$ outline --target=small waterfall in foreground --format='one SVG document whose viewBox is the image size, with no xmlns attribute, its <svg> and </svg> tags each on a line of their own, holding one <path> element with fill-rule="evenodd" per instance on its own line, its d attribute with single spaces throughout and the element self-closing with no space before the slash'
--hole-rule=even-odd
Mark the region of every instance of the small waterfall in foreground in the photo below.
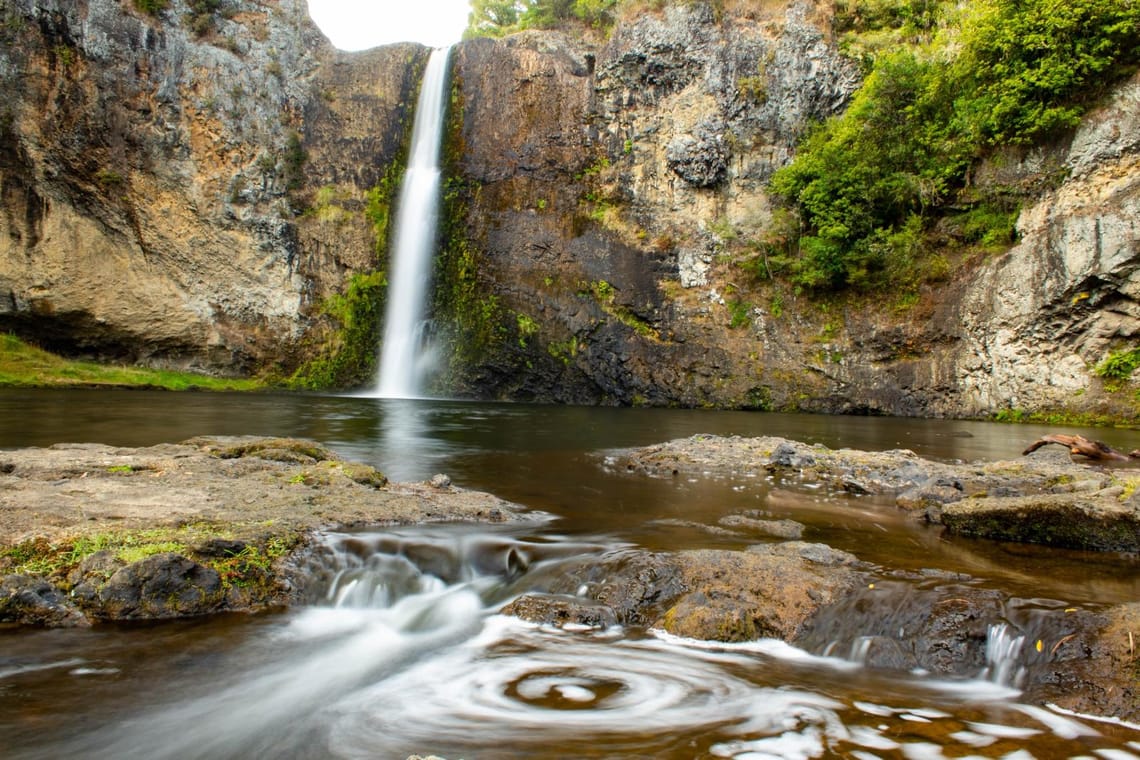
<svg viewBox="0 0 1140 760">
<path fill-rule="evenodd" d="M 437 240 L 441 169 L 439 157 L 445 111 L 448 64 L 451 47 L 433 50 L 425 70 L 415 115 L 409 158 L 398 201 L 394 243 L 389 274 L 388 299 L 377 389 L 378 396 L 392 398 L 414 398 L 420 394 L 421 379 L 431 364 L 431 352 L 424 335 L 425 305 L 429 291 L 432 263 Z"/>
</svg>

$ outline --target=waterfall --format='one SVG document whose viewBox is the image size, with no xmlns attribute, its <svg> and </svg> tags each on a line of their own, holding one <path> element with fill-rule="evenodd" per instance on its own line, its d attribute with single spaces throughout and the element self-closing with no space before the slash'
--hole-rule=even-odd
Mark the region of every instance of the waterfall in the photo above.
<svg viewBox="0 0 1140 760">
<path fill-rule="evenodd" d="M 389 279 L 387 308 L 377 388 L 378 396 L 392 398 L 413 398 L 420 394 L 420 381 L 431 364 L 431 352 L 424 335 L 426 315 L 425 303 L 428 297 L 433 256 L 436 248 L 440 194 L 440 148 L 444 119 L 448 62 L 451 47 L 434 49 L 426 66 L 416 109 L 409 158 L 398 201 Z"/>
</svg>

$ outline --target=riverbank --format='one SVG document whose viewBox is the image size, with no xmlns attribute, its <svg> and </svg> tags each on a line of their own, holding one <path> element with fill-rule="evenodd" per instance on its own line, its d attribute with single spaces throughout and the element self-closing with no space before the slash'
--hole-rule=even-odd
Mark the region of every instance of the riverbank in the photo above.
<svg viewBox="0 0 1140 760">
<path fill-rule="evenodd" d="M 138 449 L 74 443 L 0 453 L 0 621 L 42 625 L 83 625 L 102 620 L 170 618 L 239 610 L 254 610 L 289 604 L 302 590 L 295 568 L 316 531 L 447 520 L 501 521 L 518 517 L 518 509 L 494 496 L 453 488 L 445 476 L 420 484 L 395 484 L 369 465 L 346 461 L 320 445 L 292 438 L 204 438 Z"/>
<path fill-rule="evenodd" d="M 43 349 L 24 342 L 12 334 L 0 334 L 0 387 L 102 387 L 177 390 L 219 390 L 246 391 L 262 389 L 266 384 L 257 379 L 214 377 L 200 374 L 66 359 Z"/>
</svg>

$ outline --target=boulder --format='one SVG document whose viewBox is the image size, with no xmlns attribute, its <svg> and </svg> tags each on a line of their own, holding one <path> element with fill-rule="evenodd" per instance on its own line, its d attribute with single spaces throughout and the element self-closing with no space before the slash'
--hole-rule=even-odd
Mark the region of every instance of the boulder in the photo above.
<svg viewBox="0 0 1140 760">
<path fill-rule="evenodd" d="M 691 638 L 732 642 L 768 638 L 792 641 L 797 637 L 807 621 L 826 605 L 836 602 L 856 584 L 855 557 L 819 545 L 798 544 L 756 547 L 746 552 L 703 550 L 681 552 L 675 557 L 686 592 L 677 599 L 655 624 L 673 634 Z M 812 560 L 813 555 L 823 562 Z"/>
<path fill-rule="evenodd" d="M 1064 548 L 1093 551 L 1140 552 L 1140 510 L 1111 496 L 1079 493 L 1062 493 L 1005 497 L 990 497 L 967 499 L 943 506 L 941 520 L 949 532 L 959 535 L 997 540 L 1041 544 Z"/>
<path fill-rule="evenodd" d="M 88 625 L 86 618 L 60 591 L 44 578 L 25 575 L 9 575 L 0 578 L 0 622 L 45 627 L 74 627 Z"/>
<path fill-rule="evenodd" d="M 218 611 L 224 602 L 225 593 L 219 574 L 214 570 L 174 552 L 166 552 L 147 557 L 120 569 L 86 601 L 93 606 L 87 610 L 93 618 L 120 620 L 141 618 L 152 619 L 196 616 Z"/>
</svg>

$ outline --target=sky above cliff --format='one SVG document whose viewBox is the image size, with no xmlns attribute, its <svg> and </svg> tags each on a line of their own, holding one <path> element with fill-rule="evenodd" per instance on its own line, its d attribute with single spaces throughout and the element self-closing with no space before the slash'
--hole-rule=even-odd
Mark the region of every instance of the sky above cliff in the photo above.
<svg viewBox="0 0 1140 760">
<path fill-rule="evenodd" d="M 466 26 L 470 7 L 469 0 L 309 0 L 309 9 L 311 17 L 335 46 L 344 50 L 360 50 L 395 42 L 412 41 L 438 47 L 458 42 Z"/>
</svg>

